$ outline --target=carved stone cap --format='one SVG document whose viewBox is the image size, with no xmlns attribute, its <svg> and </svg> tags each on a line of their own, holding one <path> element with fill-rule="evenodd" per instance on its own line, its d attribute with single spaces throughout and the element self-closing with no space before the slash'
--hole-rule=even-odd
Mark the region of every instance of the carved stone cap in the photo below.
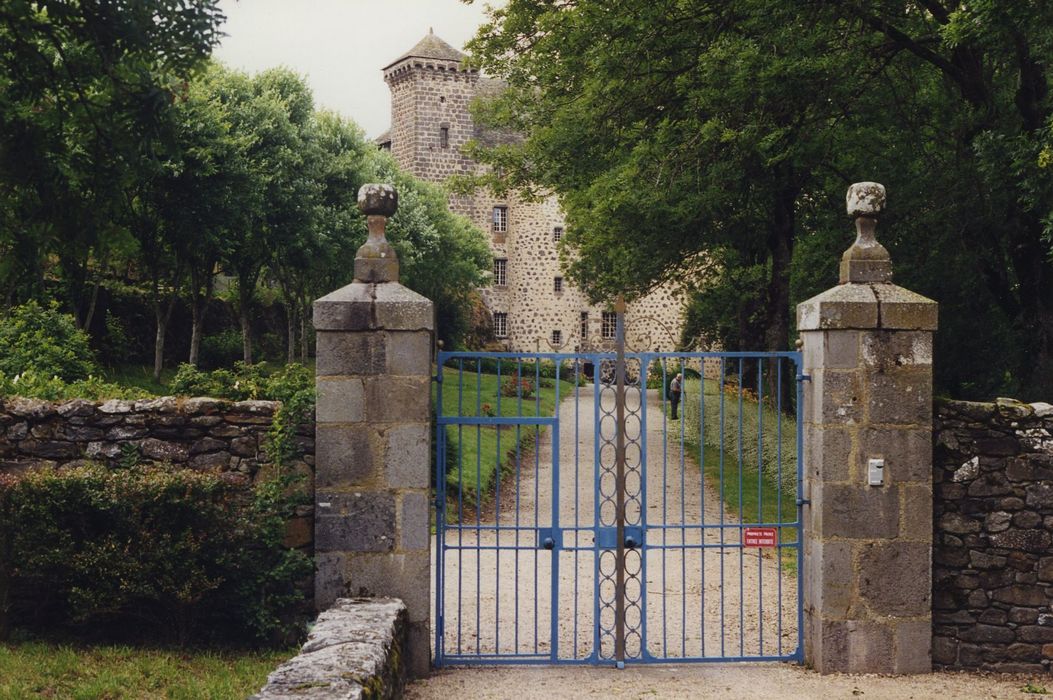
<svg viewBox="0 0 1053 700">
<path fill-rule="evenodd" d="M 852 185 L 848 188 L 846 199 L 847 212 L 851 217 L 867 216 L 875 219 L 884 211 L 886 203 L 886 190 L 882 184 L 874 182 L 860 182 Z"/>
<path fill-rule="evenodd" d="M 359 208 L 366 215 L 377 215 L 388 217 L 394 215 L 398 206 L 398 193 L 392 185 L 384 184 L 368 183 L 360 187 L 357 198 Z"/>
<path fill-rule="evenodd" d="M 889 253 L 876 239 L 875 234 L 878 216 L 884 211 L 886 202 L 886 192 L 883 184 L 872 182 L 863 182 L 850 185 L 846 197 L 846 208 L 849 215 L 855 218 L 857 237 L 852 246 L 843 254 L 840 266 L 840 283 L 889 283 L 892 278 L 892 267 Z"/>
<path fill-rule="evenodd" d="M 357 251 L 354 265 L 355 281 L 370 283 L 397 282 L 399 271 L 398 259 L 395 250 L 386 239 L 386 219 L 397 211 L 398 201 L 397 191 L 391 185 L 370 183 L 362 186 L 358 193 L 358 206 L 367 217 L 368 235 L 367 241 Z"/>
</svg>

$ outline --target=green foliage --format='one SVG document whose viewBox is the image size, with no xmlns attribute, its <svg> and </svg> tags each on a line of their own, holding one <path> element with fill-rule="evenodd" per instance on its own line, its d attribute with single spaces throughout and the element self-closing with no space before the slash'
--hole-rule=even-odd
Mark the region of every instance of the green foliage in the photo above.
<svg viewBox="0 0 1053 700">
<path fill-rule="evenodd" d="M 140 389 L 107 382 L 98 377 L 90 376 L 85 379 L 70 382 L 66 382 L 54 375 L 45 375 L 31 370 L 11 377 L 0 372 L 0 397 L 17 396 L 55 401 L 79 398 L 95 400 L 148 398 L 151 394 Z"/>
<path fill-rule="evenodd" d="M 42 306 L 34 301 L 10 309 L 6 316 L 0 318 L 0 373 L 13 376 L 28 372 L 56 377 L 65 381 L 81 380 L 98 371 L 90 348 L 87 334 L 77 328 L 73 317 L 59 312 L 57 302 Z"/>
<path fill-rule="evenodd" d="M 311 564 L 303 554 L 283 547 L 284 524 L 298 501 L 285 496 L 288 483 L 260 483 L 246 500 L 244 490 L 215 475 L 161 467 L 110 470 L 102 466 L 85 466 L 58 471 L 42 470 L 0 480 L 0 552 L 8 553 L 0 562 L 0 580 L 8 580 L 10 595 L 0 609 L 16 625 L 32 628 L 68 627 L 119 636 L 124 629 L 140 630 L 182 644 L 215 640 L 268 642 L 285 641 L 300 634 L 295 609 L 303 599 L 297 584 L 310 573 Z"/>
<path fill-rule="evenodd" d="M 686 341 L 702 338 L 727 348 L 789 350 L 794 305 L 837 282 L 837 259 L 854 237 L 843 215 L 845 187 L 854 181 L 875 180 L 887 185 L 890 205 L 877 234 L 892 255 L 897 282 L 942 303 L 935 361 L 937 390 L 973 399 L 1019 391 L 1038 400 L 1053 392 L 1053 72 L 1045 59 L 1053 49 L 1053 15 L 1043 3 L 843 2 L 819 3 L 687 0 L 552 3 L 545 0 L 511 0 L 495 11 L 470 46 L 477 66 L 507 82 L 509 90 L 477 106 L 477 116 L 490 125 L 524 133 L 522 141 L 472 152 L 494 167 L 481 182 L 531 195 L 554 190 L 566 210 L 568 227 L 562 254 L 573 278 L 595 300 L 642 294 L 660 282 L 683 282 L 692 296 Z"/>
<path fill-rule="evenodd" d="M 88 261 L 93 255 L 105 269 L 107 260 L 127 243 L 127 235 L 120 223 L 127 217 L 129 204 L 124 188 L 152 171 L 165 146 L 168 111 L 183 83 L 220 39 L 218 1 L 144 0 L 135 2 L 103 3 L 86 0 L 34 2 L 20 1 L 0 3 L 0 136 L 0 301 L 38 296 L 44 292 L 44 268 L 55 264 L 72 307 L 79 316 L 87 310 L 93 273 Z"/>
<path fill-rule="evenodd" d="M 181 364 L 170 386 L 176 395 L 207 396 L 237 400 L 262 399 L 283 402 L 268 431 L 267 448 L 270 458 L 278 465 L 286 464 L 296 453 L 295 439 L 298 429 L 310 420 L 315 404 L 314 377 L 309 369 L 294 362 L 268 374 L 265 363 L 249 365 L 238 361 L 233 371 L 223 369 L 206 372 L 197 369 L 189 364 Z"/>
<path fill-rule="evenodd" d="M 199 358 L 200 364 L 206 367 L 227 367 L 242 358 L 242 339 L 239 330 L 228 328 L 202 338 Z"/>
<path fill-rule="evenodd" d="M 796 419 L 787 415 L 778 416 L 775 410 L 766 403 L 759 408 L 755 394 L 730 383 L 721 389 L 714 381 L 685 378 L 681 408 L 683 429 L 686 435 L 697 443 L 699 439 L 699 425 L 703 423 L 706 448 L 717 450 L 723 449 L 737 460 L 741 442 L 741 461 L 747 465 L 760 465 L 765 478 L 772 484 L 777 483 L 781 472 L 781 485 L 785 496 L 792 496 L 796 489 L 797 462 L 796 439 Z M 704 417 L 700 416 L 700 407 L 704 401 Z M 700 392 L 704 389 L 703 402 L 699 401 Z M 739 430 L 740 422 L 742 427 L 741 436 Z"/>
</svg>

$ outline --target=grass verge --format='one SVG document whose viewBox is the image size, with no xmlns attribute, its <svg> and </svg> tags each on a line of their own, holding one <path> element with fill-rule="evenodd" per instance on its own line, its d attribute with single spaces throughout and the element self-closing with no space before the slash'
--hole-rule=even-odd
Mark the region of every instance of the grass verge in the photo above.
<svg viewBox="0 0 1053 700">
<path fill-rule="evenodd" d="M 783 465 L 782 490 L 769 468 L 760 469 L 756 452 L 744 453 L 740 460 L 737 451 L 721 447 L 718 436 L 711 430 L 706 430 L 705 450 L 701 450 L 698 429 L 698 410 L 691 411 L 685 403 L 682 419 L 684 423 L 670 423 L 669 439 L 679 445 L 682 439 L 685 454 L 695 463 L 702 463 L 707 485 L 722 498 L 726 512 L 744 523 L 793 523 L 796 519 L 796 465 Z M 781 548 L 782 566 L 790 575 L 797 572 L 797 553 L 794 547 Z M 706 411 L 719 410 L 716 382 L 707 380 L 705 384 Z M 797 540 L 797 529 L 793 527 L 779 527 L 780 544 L 793 545 Z M 753 445 L 757 444 L 756 427 L 750 435 L 748 426 L 744 425 L 743 442 Z M 756 414 L 756 402 L 745 398 L 743 402 L 744 414 Z M 735 407 L 737 424 L 737 400 L 725 402 Z M 775 421 L 769 421 L 765 430 L 770 430 Z"/>
<path fill-rule="evenodd" d="M 538 426 L 448 425 L 446 429 L 447 449 L 446 481 L 448 494 L 455 499 L 459 493 L 464 504 L 474 506 L 483 502 L 492 487 L 500 467 L 514 462 L 539 434 Z M 532 389 L 536 378 L 524 368 L 522 376 L 531 390 L 519 390 L 512 396 L 501 396 L 501 384 L 516 380 L 516 373 L 498 375 L 466 370 L 462 373 L 445 366 L 443 370 L 442 415 L 468 417 L 552 417 L 557 409 L 557 380 L 542 377 L 537 391 Z M 558 388 L 560 400 L 571 395 L 575 384 L 560 379 Z M 437 401 L 437 388 L 433 388 L 433 401 Z"/>
<path fill-rule="evenodd" d="M 32 697 L 112 700 L 165 698 L 175 700 L 244 698 L 262 688 L 268 674 L 282 662 L 296 654 L 296 650 L 272 651 L 197 651 L 155 649 L 105 645 L 75 646 L 42 641 L 25 641 L 0 645 L 0 700 L 11 700 Z"/>
</svg>

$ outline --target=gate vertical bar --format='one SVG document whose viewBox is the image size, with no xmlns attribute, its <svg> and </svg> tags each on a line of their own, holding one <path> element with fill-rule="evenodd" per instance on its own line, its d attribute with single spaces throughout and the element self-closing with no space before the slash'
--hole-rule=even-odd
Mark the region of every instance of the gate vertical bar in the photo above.
<svg viewBox="0 0 1053 700">
<path fill-rule="evenodd" d="M 559 533 L 561 528 L 560 511 L 560 433 L 559 418 L 561 398 L 560 393 L 560 385 L 562 360 L 556 358 L 555 363 L 555 387 L 554 412 L 555 422 L 552 427 L 552 463 L 551 512 L 550 525 L 553 533 Z M 550 612 L 550 653 L 553 664 L 559 660 L 559 558 L 562 547 L 562 538 L 554 535 L 555 543 L 551 551 Z M 539 398 L 538 412 L 540 416 L 540 376 L 535 391 Z M 540 372 L 540 358 L 538 358 L 538 371 Z"/>
<path fill-rule="evenodd" d="M 624 667 L 625 651 L 625 484 L 625 350 L 624 324 L 625 300 L 620 294 L 615 302 L 616 320 L 616 524 L 616 580 L 615 603 L 615 661 L 619 668 Z"/>
<path fill-rule="evenodd" d="M 435 569 L 435 600 L 436 622 L 434 662 L 436 667 L 442 667 L 444 663 L 444 592 L 445 580 L 444 576 L 446 499 L 446 428 L 441 419 L 443 415 L 443 360 L 438 356 L 436 379 L 436 417 L 435 425 L 436 437 L 436 473 L 435 518 L 436 522 Z"/>
</svg>

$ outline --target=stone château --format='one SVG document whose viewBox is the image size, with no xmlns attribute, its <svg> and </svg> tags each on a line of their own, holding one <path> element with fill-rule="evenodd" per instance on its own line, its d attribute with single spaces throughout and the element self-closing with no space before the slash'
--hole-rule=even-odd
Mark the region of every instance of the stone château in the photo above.
<svg viewBox="0 0 1053 700">
<path fill-rule="evenodd" d="M 494 335 L 507 350 L 524 352 L 557 350 L 565 352 L 609 347 L 615 332 L 614 312 L 609 306 L 590 305 L 585 295 L 566 279 L 559 263 L 558 246 L 566 224 L 555 195 L 538 202 L 526 202 L 512 195 L 501 197 L 479 190 L 472 196 L 450 196 L 450 207 L 488 233 L 495 264 L 490 285 L 479 291 L 493 319 Z M 501 84 L 464 65 L 465 55 L 430 32 L 417 45 L 382 69 L 392 95 L 391 129 L 376 140 L 381 148 L 389 149 L 400 166 L 421 179 L 439 183 L 454 175 L 476 173 L 482 166 L 463 153 L 464 144 L 474 139 L 488 146 L 501 137 L 473 122 L 469 107 L 472 100 L 479 95 L 501 89 Z M 663 287 L 629 305 L 626 313 L 627 343 L 636 350 L 673 350 L 679 340 L 682 304 L 671 288 Z"/>
</svg>

